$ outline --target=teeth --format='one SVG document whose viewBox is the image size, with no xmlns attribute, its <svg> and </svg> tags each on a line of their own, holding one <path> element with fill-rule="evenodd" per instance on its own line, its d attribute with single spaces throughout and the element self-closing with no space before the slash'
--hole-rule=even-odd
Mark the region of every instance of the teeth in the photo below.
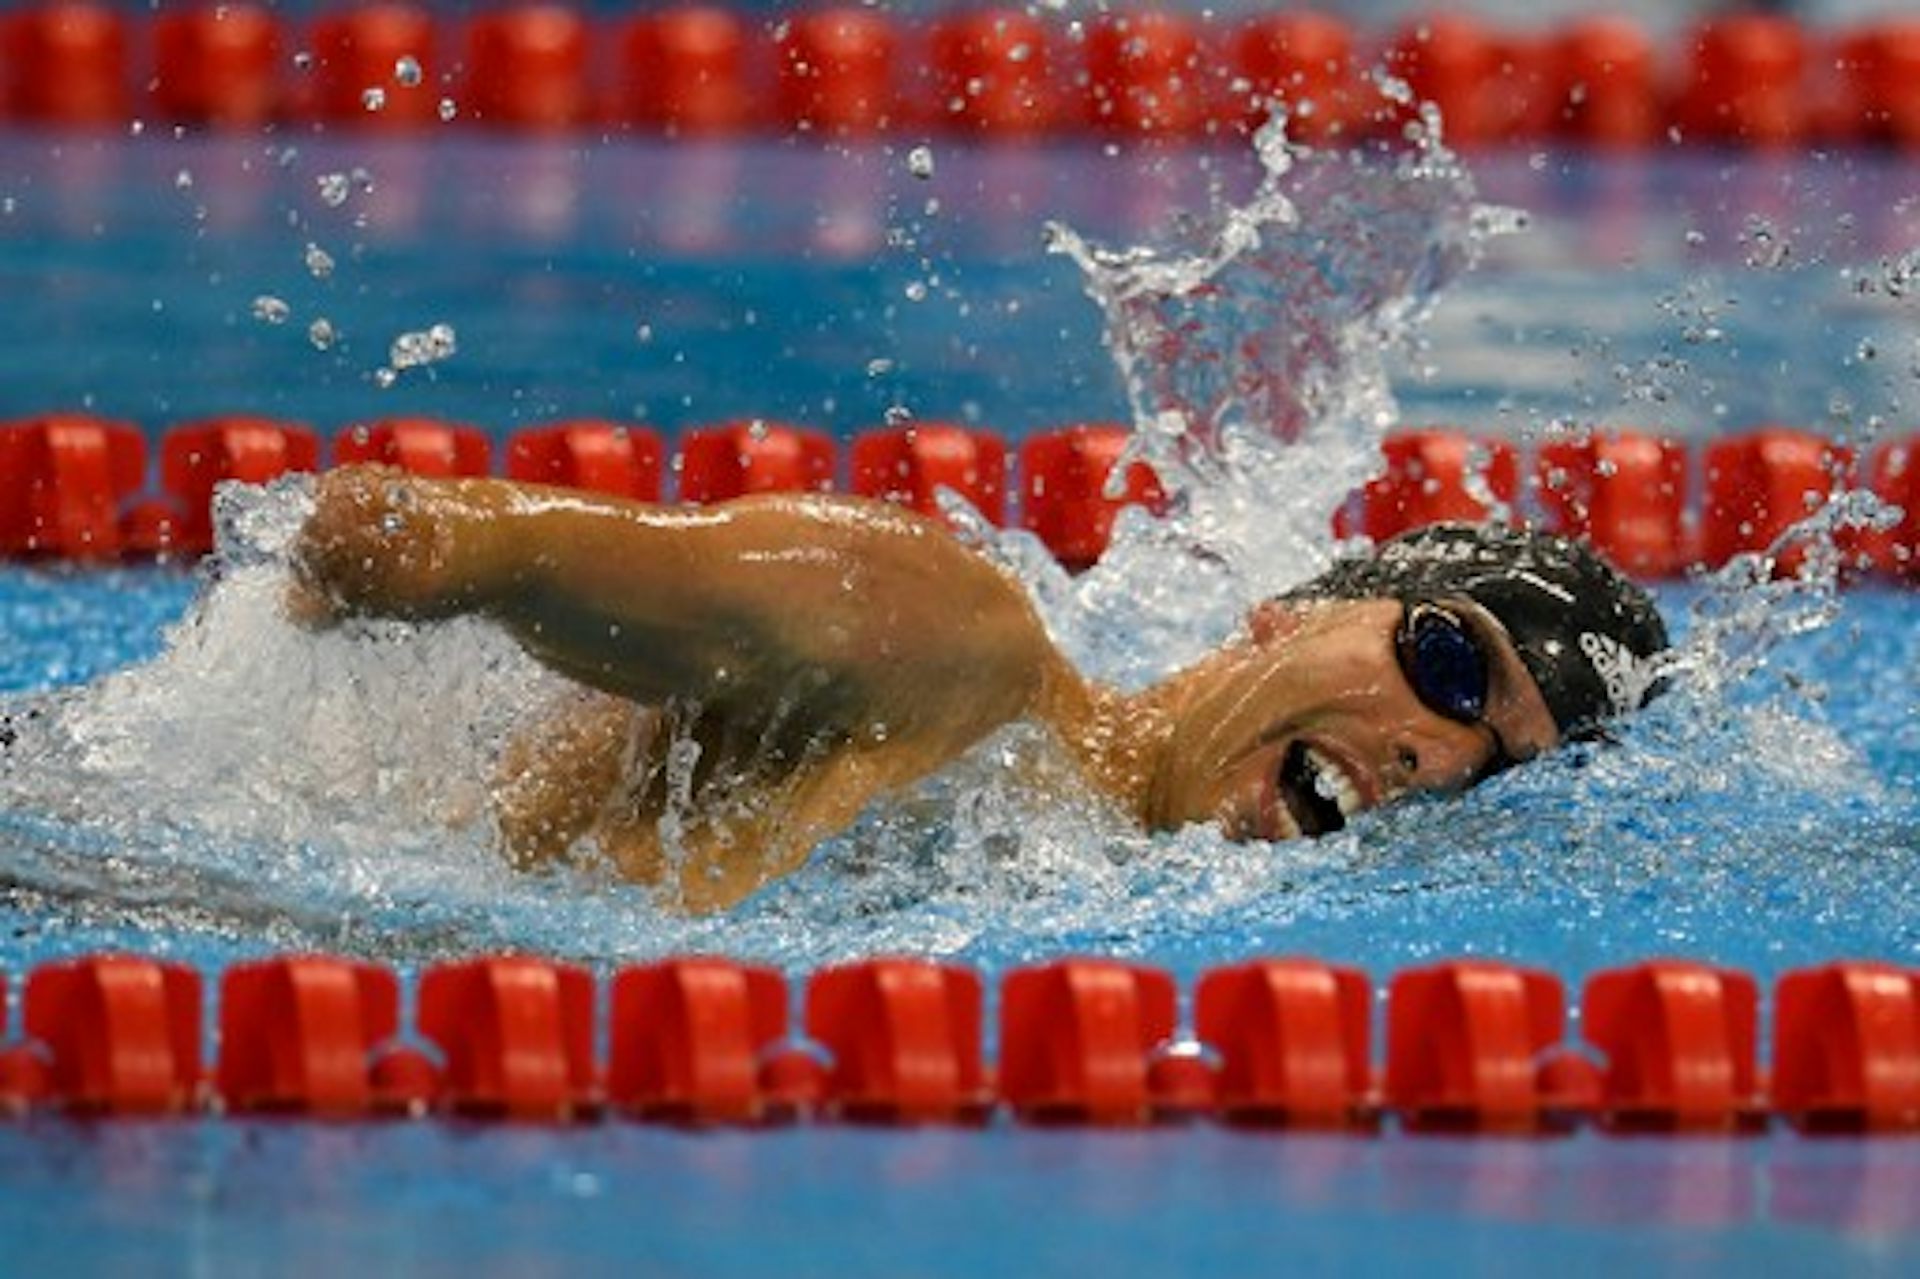
<svg viewBox="0 0 1920 1279">
<path fill-rule="evenodd" d="M 1350 776 L 1332 759 L 1310 746 L 1305 751 L 1306 761 L 1312 773 L 1314 789 L 1321 797 L 1335 802 L 1343 816 L 1350 817 L 1361 809 L 1361 799 L 1358 787 Z"/>
</svg>

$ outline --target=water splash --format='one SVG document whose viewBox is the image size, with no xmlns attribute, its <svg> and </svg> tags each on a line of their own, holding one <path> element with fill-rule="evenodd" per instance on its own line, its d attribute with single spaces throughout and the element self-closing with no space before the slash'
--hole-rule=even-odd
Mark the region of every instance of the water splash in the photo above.
<svg viewBox="0 0 1920 1279">
<path fill-rule="evenodd" d="M 1255 137 L 1260 176 L 1252 198 L 1185 219 L 1165 243 L 1115 249 L 1098 246 L 1057 222 L 1047 228 L 1051 248 L 1074 259 L 1105 322 L 1105 339 L 1126 386 L 1135 424 L 1128 459 L 1148 462 L 1172 497 L 1169 520 L 1123 520 L 1107 557 L 1048 618 L 1069 645 L 1106 674 L 1129 682 L 1163 672 L 1230 627 L 1246 607 L 1324 569 L 1335 549 L 1327 535 L 1326 516 L 1375 471 L 1380 441 L 1400 417 L 1389 376 L 1390 361 L 1417 341 L 1420 325 L 1448 284 L 1476 262 L 1487 239 L 1520 226 L 1519 214 L 1479 203 L 1470 174 L 1439 140 L 1437 126 L 1417 134 L 1415 145 L 1321 152 L 1290 142 L 1282 113 Z M 1164 641 L 1142 645 L 1142 629 Z"/>
</svg>

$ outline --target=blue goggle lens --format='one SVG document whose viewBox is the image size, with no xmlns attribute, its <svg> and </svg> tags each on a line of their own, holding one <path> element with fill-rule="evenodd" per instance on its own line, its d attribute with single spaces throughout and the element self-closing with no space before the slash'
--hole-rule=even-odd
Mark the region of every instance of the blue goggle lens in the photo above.
<svg viewBox="0 0 1920 1279">
<path fill-rule="evenodd" d="M 1434 604 L 1416 604 L 1407 609 L 1398 640 L 1399 659 L 1412 690 L 1424 705 L 1443 717 L 1465 723 L 1479 723 L 1486 713 L 1489 685 L 1487 658 L 1475 636 L 1455 614 Z"/>
</svg>

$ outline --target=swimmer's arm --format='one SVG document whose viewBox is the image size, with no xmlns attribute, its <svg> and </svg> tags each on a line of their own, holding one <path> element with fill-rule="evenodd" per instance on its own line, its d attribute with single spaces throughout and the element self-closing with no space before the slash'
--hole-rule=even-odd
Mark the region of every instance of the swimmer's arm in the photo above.
<svg viewBox="0 0 1920 1279">
<path fill-rule="evenodd" d="M 1075 678 L 1046 637 L 1022 588 L 931 521 L 880 503 L 821 495 L 766 496 L 711 508 L 661 508 L 602 496 L 486 480 L 428 481 L 365 468 L 335 472 L 321 480 L 317 508 L 295 550 L 299 576 L 335 613 L 427 619 L 474 611 L 496 619 L 545 663 L 587 684 L 650 705 L 683 698 L 746 720 L 794 712 L 826 729 L 917 739 L 933 765 L 995 727 L 1033 711 L 1051 684 Z"/>
</svg>

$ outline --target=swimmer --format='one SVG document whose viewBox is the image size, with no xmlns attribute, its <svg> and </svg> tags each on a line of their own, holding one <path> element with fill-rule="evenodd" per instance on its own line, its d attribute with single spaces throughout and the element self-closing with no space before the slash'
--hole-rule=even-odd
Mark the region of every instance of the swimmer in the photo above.
<svg viewBox="0 0 1920 1279">
<path fill-rule="evenodd" d="M 1455 792 L 1572 739 L 1592 736 L 1649 697 L 1666 631 L 1647 596 L 1578 543 L 1492 526 L 1443 525 L 1400 537 L 1252 610 L 1237 634 L 1192 665 L 1137 693 L 1086 679 L 1050 641 L 1022 585 L 935 522 L 895 506 L 846 496 L 773 494 L 710 507 L 666 507 L 490 479 L 428 480 L 361 466 L 327 473 L 294 548 L 291 612 L 310 626 L 363 617 L 425 622 L 468 614 L 492 619 L 543 664 L 584 687 L 578 703 L 507 744 L 494 790 L 495 819 L 509 857 L 528 867 L 594 848 L 630 879 L 659 886 L 686 910 L 722 909 L 804 862 L 817 842 L 845 828 L 871 800 L 928 776 L 1009 722 L 1037 721 L 1056 735 L 1088 784 L 1149 831 L 1210 822 L 1233 840 L 1279 840 L 1337 832 L 1355 813 L 1420 792 Z"/>
</svg>

